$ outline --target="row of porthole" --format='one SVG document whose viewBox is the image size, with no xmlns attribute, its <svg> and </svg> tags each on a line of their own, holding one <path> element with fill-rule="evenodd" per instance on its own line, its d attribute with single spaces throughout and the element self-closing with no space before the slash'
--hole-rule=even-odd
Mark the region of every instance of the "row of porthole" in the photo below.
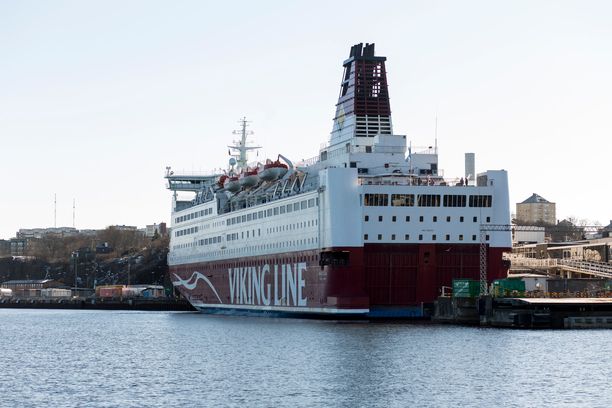
<svg viewBox="0 0 612 408">
<path fill-rule="evenodd" d="M 464 234 L 459 234 L 456 238 L 460 241 L 464 241 Z M 377 234 L 377 241 L 383 241 L 383 234 Z M 390 241 L 396 241 L 396 234 L 390 234 Z M 437 241 L 437 234 L 431 234 L 431 241 Z M 451 234 L 445 234 L 445 241 L 451 241 Z M 418 240 L 420 241 L 424 240 L 424 234 L 418 234 Z M 410 241 L 410 234 L 405 234 L 404 241 Z M 369 234 L 364 234 L 364 241 L 369 241 Z M 478 236 L 474 234 L 472 237 L 472 241 L 476 241 Z M 486 242 L 490 240 L 490 236 L 486 234 L 485 238 Z"/>
<path fill-rule="evenodd" d="M 378 219 L 379 223 L 384 221 L 384 216 L 380 215 L 379 214 Z M 369 215 L 364 215 L 364 221 L 367 222 L 371 219 Z M 478 217 L 473 215 L 472 219 L 474 223 L 478 223 Z M 391 222 L 397 222 L 397 216 L 391 216 Z M 405 216 L 405 222 L 411 222 L 411 216 Z M 438 216 L 432 216 L 432 222 L 438 222 Z M 486 223 L 491 223 L 491 217 L 487 215 L 486 219 Z M 465 217 L 460 215 L 459 222 L 465 222 Z M 419 222 L 424 222 L 425 216 L 419 216 Z M 446 222 L 451 222 L 452 218 L 451 216 L 446 216 Z"/>
</svg>

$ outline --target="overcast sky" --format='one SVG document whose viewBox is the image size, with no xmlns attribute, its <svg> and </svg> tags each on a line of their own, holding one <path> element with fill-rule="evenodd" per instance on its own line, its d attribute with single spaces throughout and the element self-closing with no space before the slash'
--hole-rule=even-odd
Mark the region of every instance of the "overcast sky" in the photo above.
<svg viewBox="0 0 612 408">
<path fill-rule="evenodd" d="M 419 146 L 433 145 L 436 113 L 441 167 L 448 178 L 463 175 L 464 152 L 475 152 L 477 170 L 508 169 L 512 208 L 535 192 L 557 204 L 557 218 L 576 217 L 607 225 L 612 218 L 610 185 L 612 121 L 612 2 L 604 1 L 363 1 L 342 2 L 320 1 L 48 1 L 0 0 L 0 238 L 11 238 L 19 228 L 52 227 L 54 223 L 54 193 L 57 197 L 57 226 L 73 226 L 72 203 L 76 199 L 76 228 L 87 229 L 119 224 L 140 226 L 170 220 L 171 193 L 165 189 L 164 169 L 205 171 L 227 165 L 227 146 L 241 116 L 252 120 L 253 140 L 264 148 L 258 157 L 275 157 L 278 152 L 296 160 L 312 157 L 329 137 L 342 73 L 342 63 L 354 43 L 375 41 L 377 54 L 386 56 L 394 130 Z"/>
</svg>

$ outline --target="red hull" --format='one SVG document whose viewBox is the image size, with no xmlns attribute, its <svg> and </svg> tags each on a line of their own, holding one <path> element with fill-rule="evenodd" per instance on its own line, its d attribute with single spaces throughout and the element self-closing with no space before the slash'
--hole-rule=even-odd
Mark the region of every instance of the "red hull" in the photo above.
<svg viewBox="0 0 612 408">
<path fill-rule="evenodd" d="M 425 304 L 431 304 L 439 295 L 442 286 L 452 286 L 452 280 L 456 278 L 479 279 L 479 245 L 441 245 L 369 244 L 362 248 L 336 248 L 322 252 L 314 250 L 184 265 L 170 267 L 170 275 L 176 287 L 197 307 L 233 310 L 274 311 L 309 314 L 344 313 L 367 314 L 369 310 L 389 308 L 395 309 L 421 307 Z M 488 248 L 488 281 L 505 277 L 508 269 L 502 262 L 502 253 L 509 249 Z M 329 260 L 329 253 L 344 254 L 344 259 Z"/>
</svg>

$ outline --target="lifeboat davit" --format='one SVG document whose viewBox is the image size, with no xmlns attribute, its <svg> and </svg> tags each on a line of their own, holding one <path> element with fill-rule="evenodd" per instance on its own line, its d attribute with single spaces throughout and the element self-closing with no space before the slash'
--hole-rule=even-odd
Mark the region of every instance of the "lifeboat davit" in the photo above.
<svg viewBox="0 0 612 408">
<path fill-rule="evenodd" d="M 226 175 L 221 175 L 217 180 L 217 184 L 219 188 L 224 188 L 225 181 L 230 177 Z"/>
<path fill-rule="evenodd" d="M 256 168 L 252 170 L 246 170 L 241 173 L 239 181 L 239 185 L 243 187 L 252 187 L 256 185 L 259 181 L 258 169 Z"/>
<path fill-rule="evenodd" d="M 224 188 L 229 191 L 233 193 L 238 191 L 239 190 L 240 190 L 239 178 L 236 176 L 231 176 L 226 179 L 224 183 Z"/>
<path fill-rule="evenodd" d="M 286 174 L 288 170 L 288 166 L 282 163 L 278 160 L 274 161 L 275 162 L 269 161 L 263 166 L 263 170 L 259 174 L 260 178 L 265 181 L 271 181 L 276 180 L 282 177 Z"/>
</svg>

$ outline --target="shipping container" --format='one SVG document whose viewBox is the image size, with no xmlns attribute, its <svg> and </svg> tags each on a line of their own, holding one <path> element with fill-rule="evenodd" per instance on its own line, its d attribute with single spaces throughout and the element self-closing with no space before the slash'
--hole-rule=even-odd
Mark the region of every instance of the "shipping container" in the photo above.
<svg viewBox="0 0 612 408">
<path fill-rule="evenodd" d="M 107 287 L 100 287 L 98 293 L 98 297 L 101 298 L 120 298 L 122 295 L 122 286 L 111 286 Z"/>
<path fill-rule="evenodd" d="M 501 279 L 493 281 L 493 294 L 495 297 L 516 296 L 523 296 L 525 291 L 525 282 L 520 279 Z"/>
<path fill-rule="evenodd" d="M 72 293 L 70 289 L 50 288 L 44 288 L 46 289 L 41 289 L 41 297 L 51 298 L 70 297 L 71 297 Z"/>
<path fill-rule="evenodd" d="M 478 296 L 480 292 L 480 285 L 479 281 L 470 279 L 453 279 L 453 289 L 452 293 L 453 297 L 464 298 L 473 298 Z"/>
</svg>

